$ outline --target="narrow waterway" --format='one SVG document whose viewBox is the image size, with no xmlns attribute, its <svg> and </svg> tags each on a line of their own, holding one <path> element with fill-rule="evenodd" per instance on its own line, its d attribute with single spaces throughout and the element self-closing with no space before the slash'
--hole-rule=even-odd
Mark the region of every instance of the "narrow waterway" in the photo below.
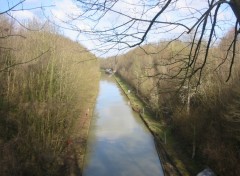
<svg viewBox="0 0 240 176">
<path fill-rule="evenodd" d="M 100 82 L 100 89 L 95 108 L 95 111 L 90 130 L 87 151 L 85 158 L 85 164 L 83 172 L 83 176 L 164 176 L 162 168 L 154 143 L 152 136 L 136 113 L 132 111 L 131 107 L 128 105 L 128 101 L 116 83 L 112 78 L 103 78 Z"/>
</svg>

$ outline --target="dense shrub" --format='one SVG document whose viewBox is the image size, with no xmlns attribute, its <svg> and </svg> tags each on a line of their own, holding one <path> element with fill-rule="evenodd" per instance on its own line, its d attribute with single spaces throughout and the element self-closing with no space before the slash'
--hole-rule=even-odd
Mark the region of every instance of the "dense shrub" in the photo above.
<svg viewBox="0 0 240 176">
<path fill-rule="evenodd" d="M 0 33 L 1 37 L 0 44 L 0 133 L 0 173 L 3 175 L 57 175 L 67 146 L 66 142 L 72 134 L 73 130 L 73 125 L 76 121 L 86 110 L 96 95 L 99 77 L 98 62 L 95 56 L 87 52 L 82 52 L 86 49 L 79 44 L 68 39 L 58 34 L 56 30 L 48 26 L 38 31 L 30 31 L 16 26 L 10 23 L 5 17 L 0 20 Z M 8 30 L 4 30 L 4 26 L 8 28 Z M 92 60 L 87 62 L 84 60 Z"/>
</svg>

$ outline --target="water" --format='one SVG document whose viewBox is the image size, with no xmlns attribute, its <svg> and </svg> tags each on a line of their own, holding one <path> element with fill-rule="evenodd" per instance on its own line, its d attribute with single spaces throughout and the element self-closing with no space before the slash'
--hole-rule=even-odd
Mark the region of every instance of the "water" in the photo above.
<svg viewBox="0 0 240 176">
<path fill-rule="evenodd" d="M 85 166 L 83 172 L 83 176 L 158 176 L 163 176 L 162 167 L 159 160 L 152 136 L 136 113 L 132 111 L 131 107 L 128 105 L 128 101 L 114 81 L 109 78 L 100 80 L 100 90 L 96 104 L 94 117 L 93 118 L 88 141 L 88 147 L 85 159 Z"/>
</svg>

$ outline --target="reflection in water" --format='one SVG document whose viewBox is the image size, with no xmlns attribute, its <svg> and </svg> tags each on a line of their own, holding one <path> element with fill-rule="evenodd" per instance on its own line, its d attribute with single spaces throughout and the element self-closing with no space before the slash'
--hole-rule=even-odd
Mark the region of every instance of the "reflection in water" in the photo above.
<svg viewBox="0 0 240 176">
<path fill-rule="evenodd" d="M 153 138 L 140 119 L 131 109 L 128 105 L 127 100 L 115 83 L 110 80 L 105 80 L 100 81 L 100 90 L 95 109 L 95 116 L 92 123 L 87 152 L 85 159 L 85 167 L 83 171 L 83 176 L 140 176 L 144 175 L 149 176 L 163 175 L 162 168 L 154 145 Z"/>
</svg>

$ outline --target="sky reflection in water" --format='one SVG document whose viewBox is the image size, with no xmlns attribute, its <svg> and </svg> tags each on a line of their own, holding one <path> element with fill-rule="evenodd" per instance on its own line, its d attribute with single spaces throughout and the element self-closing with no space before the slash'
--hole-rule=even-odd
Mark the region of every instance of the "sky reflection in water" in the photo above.
<svg viewBox="0 0 240 176">
<path fill-rule="evenodd" d="M 84 176 L 149 176 L 163 175 L 162 169 L 154 144 L 152 136 L 146 128 L 140 118 L 132 111 L 130 106 L 127 104 L 127 100 L 121 91 L 113 81 L 104 79 L 100 83 L 100 90 L 96 104 L 95 111 L 95 115 L 92 122 L 91 131 L 89 137 L 87 153 L 85 159 L 85 167 L 83 173 Z"/>
</svg>

